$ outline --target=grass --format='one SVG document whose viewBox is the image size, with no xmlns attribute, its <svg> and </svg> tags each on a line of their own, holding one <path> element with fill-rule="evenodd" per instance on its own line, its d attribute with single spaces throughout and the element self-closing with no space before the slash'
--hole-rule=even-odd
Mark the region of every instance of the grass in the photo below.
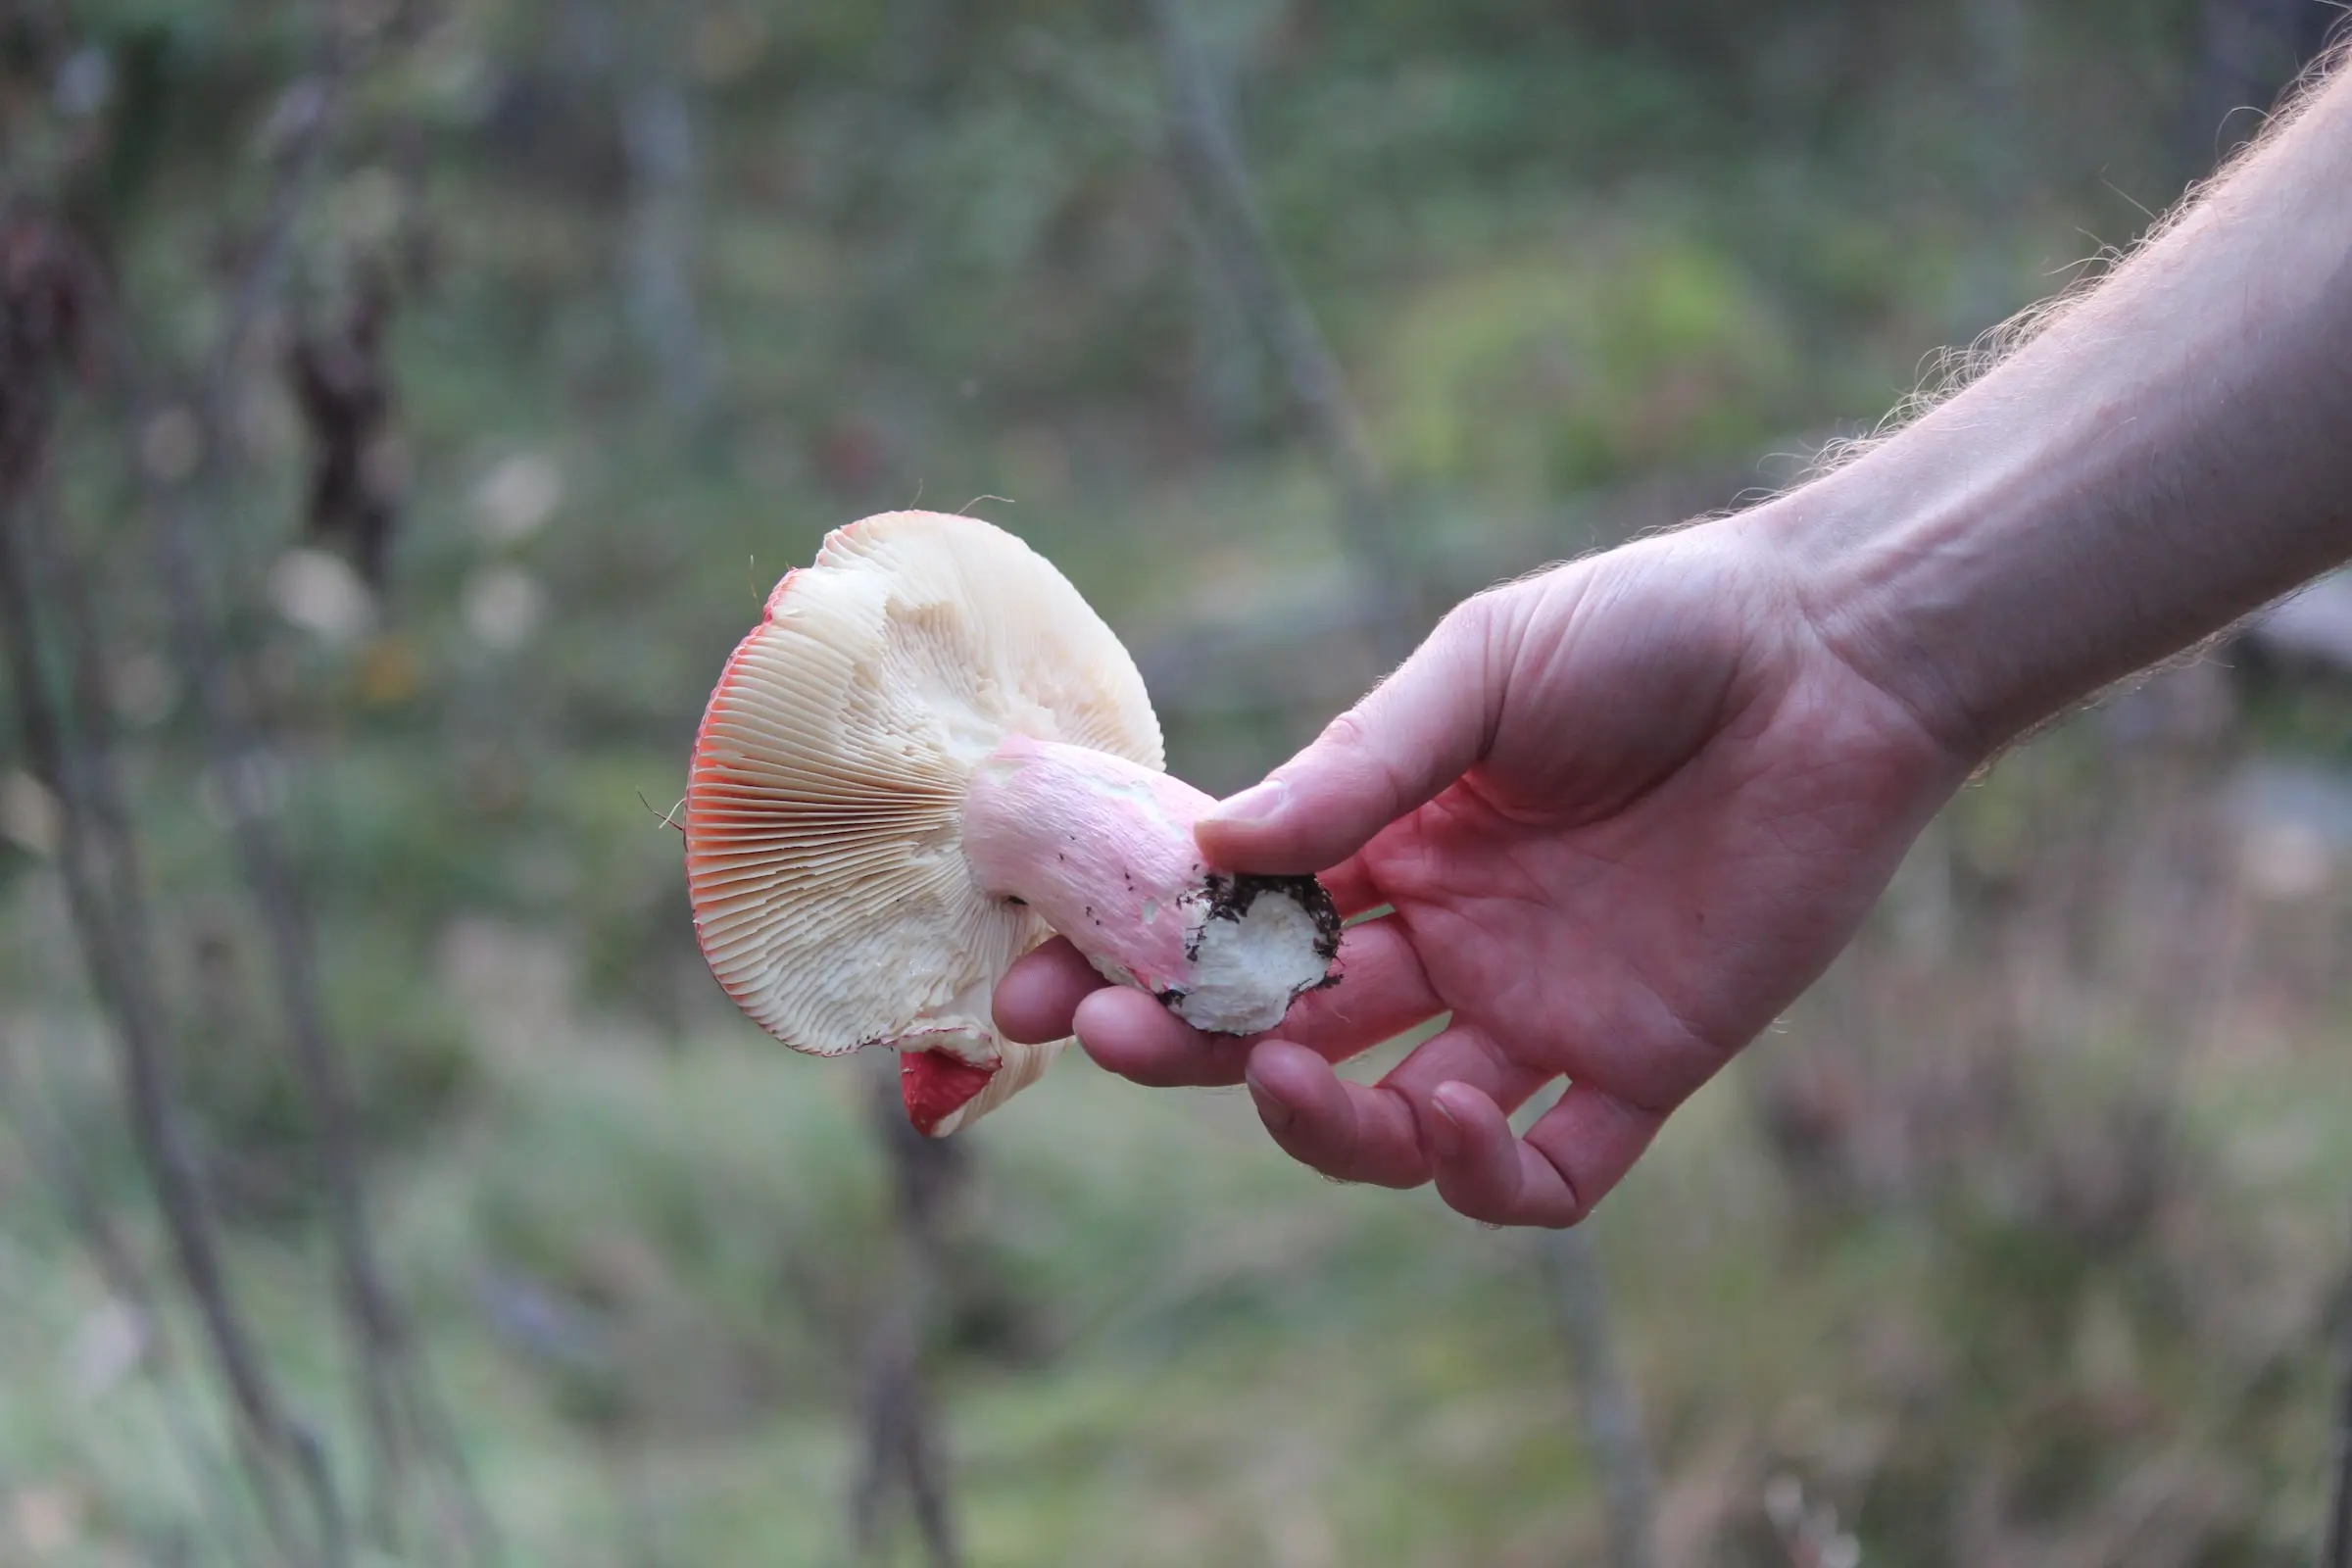
<svg viewBox="0 0 2352 1568">
<path fill-rule="evenodd" d="M 2336 1039 L 2341 987 L 2281 1012 L 2256 947 L 2234 988 L 2244 1009 L 2175 1062 L 2114 1025 L 2150 1002 L 2111 988 L 2048 1003 L 2051 953 L 2028 941 L 2000 958 L 1947 956 L 1928 1004 L 1889 915 L 1779 1034 L 1699 1097 L 1596 1223 L 1662 1475 L 1669 1561 L 1776 1562 L 1763 1493 L 1788 1476 L 1882 1561 L 2292 1561 L 2316 1523 L 2351 1142 L 2330 1110 L 2352 1087 Z M 1245 1096 L 1146 1094 L 1073 1060 L 971 1139 L 938 1368 L 964 1524 L 975 1562 L 1535 1563 L 1596 1548 L 1597 1514 L 1559 1346 L 1528 1240 L 1460 1223 L 1428 1197 L 1332 1187 L 1288 1164 L 1258 1134 Z M 884 1283 L 882 1172 L 864 1134 L 857 1069 L 788 1056 L 723 1015 L 672 1042 L 617 1025 L 551 965 L 533 990 L 530 929 L 481 927 L 495 987 L 445 947 L 441 982 L 474 1026 L 486 1081 L 382 1171 L 386 1232 L 498 1513 L 525 1563 L 841 1562 L 858 1348 Z M 193 1511 L 158 1424 L 172 1403 L 210 1419 L 207 1393 L 187 1375 L 87 1384 L 113 1311 L 12 1141 L 0 1270 L 13 1367 L 0 1462 L 19 1537 L 70 1515 L 80 1545 L 38 1560 L 94 1563 Z M 317 1259 L 299 1234 L 239 1243 L 240 1278 L 311 1409 L 332 1410 L 337 1375 L 318 1318 Z M 1822 1060 L 1853 1073 L 1849 1120 L 1814 1134 L 1854 1144 L 1994 1105 L 1908 1167 L 1808 1155 L 1783 1125 L 1789 1080 Z M 1988 1052 L 1969 987 L 2003 986 L 2028 1015 L 2001 1095 L 1972 1098 L 1936 1070 Z M 2082 737 L 2061 734 L 1962 804 L 1961 814 L 2034 813 L 2040 773 L 2113 765 L 2059 754 Z M 78 1048 L 49 1048 L 48 1086 L 68 1116 L 100 1087 Z M 2164 1087 L 2163 1151 L 2149 1175 L 2130 1107 Z M 2031 881 L 2012 926 L 2082 890 Z M 2102 847 L 2134 862 L 2158 840 L 2142 822 Z M 1893 991 L 1908 1032 L 1864 1023 Z M 2091 1025 L 2071 1033 L 2031 1016 L 2037 1004 Z M 2133 880 L 2107 861 L 2097 888 Z"/>
<path fill-rule="evenodd" d="M 419 135 L 416 220 L 439 259 L 393 333 L 408 486 L 398 594 L 382 635 L 337 646 L 258 615 L 251 631 L 341 1030 L 360 1059 L 385 1243 L 518 1564 L 843 1563 L 863 1342 L 892 1279 L 860 1072 L 778 1052 L 717 997 L 693 949 L 665 808 L 708 680 L 777 574 L 860 512 L 971 498 L 1057 561 L 1152 666 L 1179 773 L 1220 789 L 1257 773 L 1378 671 L 1289 627 L 1328 609 L 1344 564 L 1329 489 L 1292 439 L 1278 387 L 1198 261 L 1149 148 L 1023 64 L 1025 26 L 1124 101 L 1149 102 L 1151 62 L 1091 16 L 980 8 L 956 69 L 878 117 L 879 9 L 719 7 L 767 41 L 746 72 L 708 83 L 698 306 L 721 364 L 717 413 L 690 427 L 658 414 L 617 285 L 625 227 L 607 109 L 524 8 L 460 5 L 371 90 L 302 249 L 306 295 L 327 300 Z M 1936 824 L 1859 947 L 1776 1032 L 1682 1113 L 1595 1224 L 1658 1467 L 1666 1562 L 1788 1565 L 1790 1498 L 1884 1564 L 2300 1562 L 2318 1522 L 2348 1250 L 2352 868 L 2290 900 L 2263 891 L 2214 803 L 2249 752 L 2347 755 L 2341 694 L 2283 687 L 2198 743 L 2132 741 L 2094 715 L 2011 758 Z M 1585 491 L 1680 467 L 1752 483 L 1754 451 L 1874 415 L 1909 386 L 1924 347 L 1969 336 L 2141 220 L 2102 180 L 2158 200 L 2181 8 L 2034 8 L 2010 189 L 1990 190 L 1941 12 L 1742 11 L 1620 7 L 1589 36 L 1529 26 L 1503 6 L 1322 9 L 1322 36 L 1290 35 L 1284 7 L 1233 6 L 1214 29 L 1255 64 L 1243 100 L 1271 218 L 1398 475 L 1420 564 L 1450 592 L 1603 542 L 1627 515 Z M 1487 1565 L 1597 1560 L 1600 1521 L 1532 1243 L 1459 1222 L 1431 1198 L 1331 1187 L 1281 1158 L 1239 1095 L 1141 1093 L 1073 1060 L 969 1139 L 934 1367 L 976 1564 Z M 151 1264 L 156 1243 L 47 868 L 0 847 L 0 1039 L 42 1094 L 0 1130 L 0 1563 L 251 1561 L 220 1466 L 220 1411 L 174 1306 L 172 1363 L 140 1362 L 25 1134 L 46 1129 L 81 1164 Z M 227 1175 L 237 1281 L 306 1412 L 347 1425 L 303 1142 L 261 978 L 169 674 L 127 738 L 199 1128 Z M 123 294 L 169 343 L 210 319 L 223 213 L 254 193 L 243 142 L 290 67 L 207 24 L 188 34 L 185 154 L 128 214 Z M 117 593 L 117 659 L 155 664 L 160 621 L 112 432 L 83 417 L 60 442 L 61 505 Z M 233 556 L 260 567 L 287 547 L 299 452 L 291 411 L 258 374 Z M 550 611 L 519 646 L 481 638 L 464 607 L 490 572 L 523 573 Z M 518 458 L 558 476 L 540 526 L 496 526 L 484 480 Z"/>
</svg>

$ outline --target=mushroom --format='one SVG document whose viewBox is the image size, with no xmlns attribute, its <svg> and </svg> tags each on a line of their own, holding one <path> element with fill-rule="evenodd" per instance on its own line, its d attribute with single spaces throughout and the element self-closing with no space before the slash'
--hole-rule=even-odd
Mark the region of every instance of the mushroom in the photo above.
<svg viewBox="0 0 2352 1568">
<path fill-rule="evenodd" d="M 725 665 L 697 734 L 685 808 L 686 863 L 699 943 L 719 984 L 751 1018 L 789 1048 L 828 1056 L 881 1045 L 900 1051 L 903 1094 L 911 1122 L 928 1135 L 955 1132 L 1039 1078 L 1061 1048 L 1004 1041 L 992 1024 L 991 994 L 1013 959 L 1059 931 L 1109 979 L 1145 990 L 1200 1030 L 1243 1035 L 1272 1028 L 1298 995 L 1330 982 L 1341 924 L 1330 896 L 1313 878 L 1228 874 L 1204 863 L 1192 831 L 1212 798 L 1165 774 L 1160 731 L 1139 672 L 1116 637 L 1056 569 L 1012 535 L 972 517 L 903 511 L 869 517 L 828 534 L 812 565 L 787 572 Z"/>
</svg>

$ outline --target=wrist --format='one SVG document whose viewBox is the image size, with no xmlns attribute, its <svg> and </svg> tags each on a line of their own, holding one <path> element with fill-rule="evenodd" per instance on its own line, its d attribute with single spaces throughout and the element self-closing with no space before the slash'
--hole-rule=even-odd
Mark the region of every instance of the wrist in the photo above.
<svg viewBox="0 0 2352 1568">
<path fill-rule="evenodd" d="M 1827 658 L 1894 704 L 1936 748 L 1971 769 L 2042 716 L 1968 657 L 1968 648 L 1939 645 L 1936 628 L 1948 622 L 1989 619 L 1966 606 L 1967 528 L 1929 514 L 1907 519 L 1845 473 L 1836 473 L 1760 506 L 1740 517 L 1752 547 L 1770 559 L 1799 626 Z"/>
<path fill-rule="evenodd" d="M 1997 368 L 1845 466 L 1758 510 L 1751 527 L 1783 561 L 1800 607 L 1830 652 L 1899 702 L 1945 747 L 1977 761 L 2054 713 L 2206 637 L 2352 554 L 2352 449 L 2341 437 L 2352 410 L 2352 75 L 2311 98 L 2266 145 L 2107 279 L 2055 309 Z"/>
</svg>

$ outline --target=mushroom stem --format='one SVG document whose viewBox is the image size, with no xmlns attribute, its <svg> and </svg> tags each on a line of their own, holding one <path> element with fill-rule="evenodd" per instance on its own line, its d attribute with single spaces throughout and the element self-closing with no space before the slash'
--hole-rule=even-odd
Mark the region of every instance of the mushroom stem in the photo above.
<svg viewBox="0 0 2352 1568">
<path fill-rule="evenodd" d="M 1213 1033 L 1250 1034 L 1275 1027 L 1297 996 L 1327 983 L 1338 945 L 1341 920 L 1329 895 L 1312 877 L 1237 874 L 1211 869 L 1200 854 L 1192 829 L 1214 800 L 1179 780 L 1103 752 L 1014 735 L 980 763 L 964 798 L 962 847 L 978 887 L 997 897 L 1020 900 L 1076 946 L 1106 978 L 1147 991 L 1195 1027 Z"/>
</svg>

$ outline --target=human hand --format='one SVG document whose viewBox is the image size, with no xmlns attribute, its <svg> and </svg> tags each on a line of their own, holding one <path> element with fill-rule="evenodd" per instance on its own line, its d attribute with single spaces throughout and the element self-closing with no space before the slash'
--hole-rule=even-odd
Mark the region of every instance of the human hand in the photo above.
<svg viewBox="0 0 2352 1568">
<path fill-rule="evenodd" d="M 1290 1154 L 1333 1178 L 1404 1188 L 1430 1181 L 1464 1215 L 1500 1224 L 1569 1226 L 1586 1216 L 1643 1152 L 1666 1116 L 1772 1021 L 1846 944 L 1916 835 L 1978 761 L 1937 741 L 1907 707 L 1830 649 L 1804 609 L 1785 561 L 1738 517 L 1635 544 L 1469 600 L 1386 682 L 1260 786 L 1225 802 L 1197 831 L 1209 861 L 1234 870 L 1321 873 L 1347 915 L 1389 910 L 1347 929 L 1336 987 L 1305 996 L 1271 1034 L 1242 1040 L 1199 1035 L 1143 993 L 1103 983 L 1067 942 L 1053 942 L 1017 964 L 996 993 L 996 1018 L 1011 1039 L 1040 1042 L 1073 1033 L 1101 1064 L 1148 1086 L 1248 1083 L 1267 1130 Z M 1332 1065 L 1444 1012 L 1450 1020 L 1374 1087 L 1342 1081 Z M 1567 1090 L 1517 1139 L 1505 1116 L 1559 1078 Z"/>
</svg>

